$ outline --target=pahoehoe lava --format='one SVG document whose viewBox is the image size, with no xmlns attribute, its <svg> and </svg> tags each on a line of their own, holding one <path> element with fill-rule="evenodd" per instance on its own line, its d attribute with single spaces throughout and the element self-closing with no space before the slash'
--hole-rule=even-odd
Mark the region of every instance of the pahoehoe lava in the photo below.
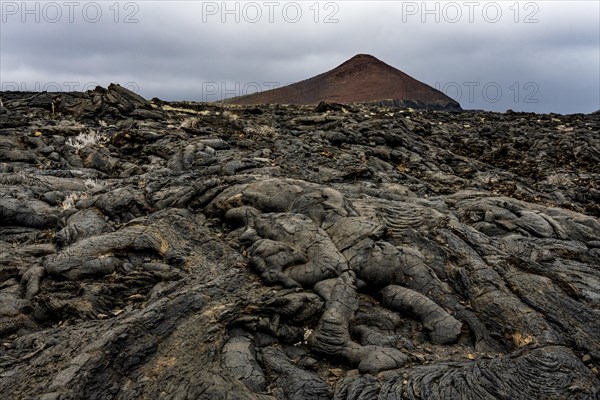
<svg viewBox="0 0 600 400">
<path fill-rule="evenodd" d="M 279 105 L 242 106 L 147 100 L 115 84 L 84 93 L 0 92 L 0 394 L 9 399 L 436 399 L 600 399 L 600 178 L 600 113 L 575 115 L 432 111 L 357 104 L 326 107 Z"/>
</svg>

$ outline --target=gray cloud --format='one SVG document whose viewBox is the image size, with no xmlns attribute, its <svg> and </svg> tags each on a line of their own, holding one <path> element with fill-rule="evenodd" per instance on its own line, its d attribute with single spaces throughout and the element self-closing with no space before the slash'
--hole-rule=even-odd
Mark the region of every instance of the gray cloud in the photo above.
<svg viewBox="0 0 600 400">
<path fill-rule="evenodd" d="M 518 16 L 513 2 L 478 2 L 470 22 L 468 2 L 344 1 L 318 3 L 319 15 L 315 14 L 314 2 L 279 1 L 271 23 L 268 19 L 268 2 L 227 2 L 226 7 L 237 12 L 223 14 L 223 2 L 189 1 L 122 1 L 118 3 L 119 14 L 115 15 L 114 1 L 80 2 L 77 6 L 71 23 L 64 1 L 54 3 L 63 13 L 61 20 L 52 24 L 49 2 L 28 2 L 27 7 L 40 12 L 23 15 L 22 1 L 2 1 L 0 32 L 0 80 L 4 89 L 20 86 L 32 91 L 54 82 L 65 89 L 68 82 L 77 82 L 81 88 L 88 83 L 132 82 L 142 95 L 167 99 L 216 100 L 225 94 L 219 91 L 224 88 L 229 95 L 257 86 L 266 89 L 273 81 L 281 85 L 304 79 L 333 68 L 357 53 L 369 53 L 431 86 L 438 87 L 459 100 L 464 107 L 503 111 L 507 109 L 541 112 L 591 112 L 600 108 L 600 35 L 599 6 L 597 1 L 554 1 L 518 2 Z M 297 3 L 302 13 L 297 23 L 291 23 Z M 89 22 L 97 7 L 103 12 L 96 23 Z M 254 24 L 248 21 L 256 16 L 255 9 L 262 10 L 262 18 Z M 124 23 L 125 17 L 133 12 L 137 23 Z M 328 14 L 339 22 L 324 23 Z M 202 13 L 216 6 L 216 15 Z M 88 7 L 89 15 L 82 15 L 83 7 Z M 493 24 L 497 8 L 502 12 Z M 538 22 L 524 23 L 527 16 Z M 423 4 L 433 13 L 424 14 Z"/>
</svg>

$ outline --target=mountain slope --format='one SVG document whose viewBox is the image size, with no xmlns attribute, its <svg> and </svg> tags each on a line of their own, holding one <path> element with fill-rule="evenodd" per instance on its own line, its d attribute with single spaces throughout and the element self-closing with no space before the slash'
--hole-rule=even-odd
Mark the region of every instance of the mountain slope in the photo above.
<svg viewBox="0 0 600 400">
<path fill-rule="evenodd" d="M 362 103 L 381 102 L 392 103 L 396 105 L 408 105 L 432 108 L 441 108 L 460 109 L 460 105 L 455 101 L 441 92 L 415 79 L 395 68 L 370 55 L 359 54 L 334 69 L 311 78 L 283 87 L 226 100 L 225 103 L 244 105 L 272 103 L 305 105 L 310 104 L 316 104 L 322 101 L 341 103 Z"/>
</svg>

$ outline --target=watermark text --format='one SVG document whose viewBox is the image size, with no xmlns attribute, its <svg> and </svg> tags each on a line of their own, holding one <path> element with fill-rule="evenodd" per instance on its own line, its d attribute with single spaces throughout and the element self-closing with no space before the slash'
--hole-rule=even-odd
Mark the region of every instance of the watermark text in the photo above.
<svg viewBox="0 0 600 400">
<path fill-rule="evenodd" d="M 77 22 L 96 23 L 103 21 L 110 21 L 116 23 L 139 23 L 138 15 L 140 8 L 138 2 L 128 1 L 124 2 L 90 1 L 65 1 L 61 2 L 49 1 L 23 1 L 19 2 L 15 1 L 0 1 L 0 7 L 1 21 L 5 24 L 10 22 L 29 23 L 73 23 Z"/>
<path fill-rule="evenodd" d="M 204 23 L 212 22 L 231 23 L 249 23 L 253 24 L 261 22 L 276 23 L 276 22 L 297 23 L 303 20 L 309 19 L 315 23 L 326 23 L 330 24 L 339 22 L 338 15 L 340 8 L 338 3 L 330 1 L 326 2 L 293 2 L 264 1 L 260 2 L 252 1 L 248 2 L 232 1 L 223 1 L 219 2 L 209 1 L 203 1 L 201 5 L 202 21 Z"/>
<path fill-rule="evenodd" d="M 423 1 L 419 2 L 411 1 L 403 1 L 401 5 L 402 21 L 404 23 L 418 21 L 422 23 L 456 23 L 463 22 L 473 23 L 478 22 L 497 23 L 503 20 L 511 20 L 515 23 L 539 23 L 537 18 L 540 8 L 537 2 L 524 2 L 486 1 L 482 2 L 476 1 L 465 1 L 461 2 L 451 1 L 448 2 L 444 1 Z"/>
<path fill-rule="evenodd" d="M 96 82 L 84 82 L 86 83 L 72 81 L 62 82 L 56 82 L 0 82 L 0 91 L 42 92 L 85 92 L 89 90 L 93 90 L 98 86 L 102 86 Z M 123 87 L 133 92 L 138 93 L 139 91 L 139 85 L 135 82 L 128 82 L 121 85 Z"/>
<path fill-rule="evenodd" d="M 523 83 L 517 82 L 504 86 L 497 82 L 482 82 L 471 81 L 467 82 L 446 82 L 444 83 L 436 82 L 434 87 L 438 90 L 462 104 L 483 101 L 487 103 L 499 103 L 505 96 L 509 96 L 514 103 L 539 103 L 538 95 L 540 88 L 536 82 L 527 82 Z"/>
</svg>

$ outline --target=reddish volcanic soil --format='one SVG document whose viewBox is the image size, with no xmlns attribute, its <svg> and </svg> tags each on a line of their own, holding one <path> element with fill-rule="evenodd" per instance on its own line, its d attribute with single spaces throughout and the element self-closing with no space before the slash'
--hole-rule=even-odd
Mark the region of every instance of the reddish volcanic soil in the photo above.
<svg viewBox="0 0 600 400">
<path fill-rule="evenodd" d="M 365 103 L 385 101 L 392 101 L 399 105 L 412 103 L 427 106 L 445 108 L 460 108 L 458 103 L 441 92 L 415 79 L 395 68 L 370 55 L 359 54 L 334 69 L 306 80 L 283 87 L 226 100 L 225 103 L 244 105 L 273 103 L 302 105 L 309 104 L 316 104 L 322 101 L 340 103 Z"/>
</svg>

